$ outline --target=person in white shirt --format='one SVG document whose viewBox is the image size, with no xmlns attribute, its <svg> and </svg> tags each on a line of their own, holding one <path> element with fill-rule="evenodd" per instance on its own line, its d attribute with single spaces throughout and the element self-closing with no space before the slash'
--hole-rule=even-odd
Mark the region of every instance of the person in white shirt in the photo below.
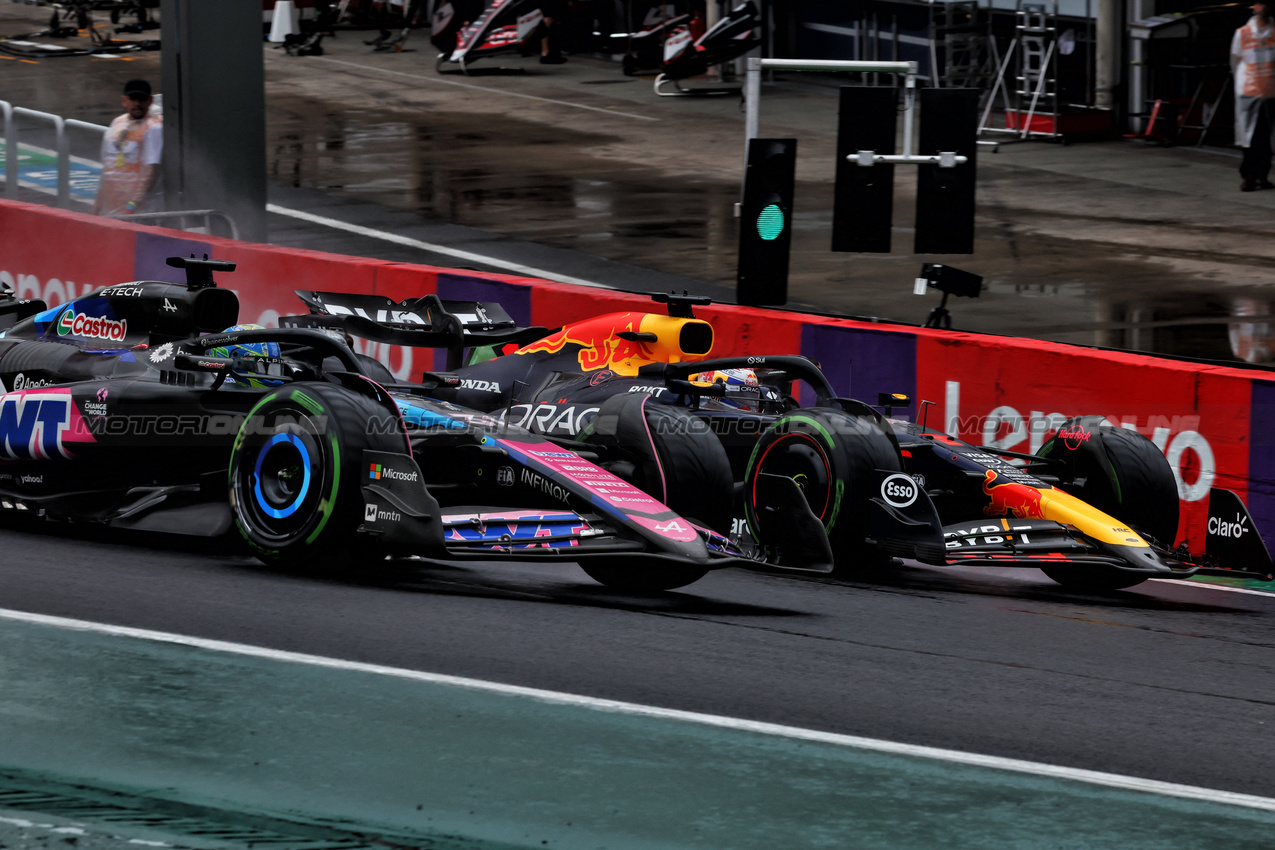
<svg viewBox="0 0 1275 850">
<path fill-rule="evenodd" d="M 141 212 L 152 212 L 162 209 L 162 192 L 160 178 L 163 141 L 162 117 L 151 109 L 154 99 L 150 84 L 145 80 L 135 79 L 126 82 L 121 101 L 126 112 L 113 120 L 104 138 L 101 151 L 102 169 L 98 192 L 94 204 L 94 213 L 109 216 L 121 216 Z"/>
</svg>

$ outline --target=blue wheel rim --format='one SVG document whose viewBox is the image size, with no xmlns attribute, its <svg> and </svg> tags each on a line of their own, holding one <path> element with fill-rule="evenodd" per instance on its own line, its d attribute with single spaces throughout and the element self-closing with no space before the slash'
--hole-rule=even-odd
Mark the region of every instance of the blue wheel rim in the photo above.
<svg viewBox="0 0 1275 850">
<path fill-rule="evenodd" d="M 259 450 L 254 471 L 254 494 L 258 507 L 267 515 L 276 519 L 283 519 L 289 517 L 301 506 L 308 492 L 311 479 L 311 465 L 309 453 L 305 445 L 296 435 L 283 433 L 273 435 Z M 276 445 L 287 442 L 297 451 L 301 459 L 303 470 L 302 482 L 291 502 L 281 508 L 276 508 L 270 504 L 262 490 L 261 483 L 261 470 L 265 459 Z"/>
</svg>

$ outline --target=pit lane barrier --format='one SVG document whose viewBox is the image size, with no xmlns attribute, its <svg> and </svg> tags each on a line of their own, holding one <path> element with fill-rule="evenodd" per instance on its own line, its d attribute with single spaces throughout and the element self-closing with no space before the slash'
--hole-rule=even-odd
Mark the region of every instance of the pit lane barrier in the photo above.
<svg viewBox="0 0 1275 850">
<path fill-rule="evenodd" d="M 5 101 L 0 101 L 0 111 L 3 115 L 5 146 L 5 196 L 11 200 L 17 197 L 19 186 L 19 135 L 17 118 L 27 118 L 52 125 L 55 134 L 56 166 L 56 188 L 57 206 L 69 209 L 71 198 L 70 171 L 70 143 L 68 131 L 77 129 L 104 135 L 108 131 L 107 127 L 13 105 Z"/>
<path fill-rule="evenodd" d="M 930 421 L 972 443 L 1028 452 L 1039 449 L 1048 433 L 1069 416 L 1097 412 L 1152 439 L 1164 452 L 1176 476 L 1183 510 L 1178 538 L 1202 551 L 1210 486 L 1238 491 L 1270 545 L 1275 548 L 1275 372 L 1058 343 L 715 303 L 695 310 L 717 328 L 715 354 L 751 357 L 762 367 L 767 354 L 798 352 L 819 361 L 839 395 L 872 399 L 880 392 L 904 392 L 916 400 L 934 400 Z M 382 295 L 396 301 L 434 292 L 444 299 L 499 301 L 517 322 L 552 327 L 601 313 L 658 310 L 646 296 L 523 277 L 357 258 L 190 234 L 13 201 L 0 201 L 0 283 L 12 285 L 19 296 L 61 303 L 110 284 L 139 279 L 180 281 L 181 272 L 165 265 L 166 256 L 197 254 L 237 262 L 240 268 L 219 281 L 241 297 L 240 321 L 268 325 L 303 308 L 293 289 L 318 289 Z M 359 340 L 361 351 L 383 361 L 401 379 L 441 366 L 434 353 Z"/>
</svg>

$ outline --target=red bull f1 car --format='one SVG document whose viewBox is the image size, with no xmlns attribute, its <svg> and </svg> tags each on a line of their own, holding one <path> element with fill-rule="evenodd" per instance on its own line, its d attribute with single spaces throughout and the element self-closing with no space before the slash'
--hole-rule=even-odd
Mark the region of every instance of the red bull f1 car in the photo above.
<svg viewBox="0 0 1275 850">
<path fill-rule="evenodd" d="M 570 560 L 604 584 L 633 589 L 666 589 L 689 584 L 717 566 L 769 567 L 753 553 L 740 552 L 724 535 L 698 526 L 581 453 L 506 421 L 439 397 L 434 390 L 459 385 L 453 375 L 426 375 L 414 386 L 381 383 L 378 364 L 355 354 L 340 335 L 310 329 L 238 327 L 236 294 L 215 285 L 212 272 L 234 270 L 230 262 L 175 258 L 168 263 L 186 269 L 187 285 L 142 280 L 108 287 L 53 308 L 6 293 L 0 302 L 0 508 L 55 520 L 173 533 L 219 535 L 235 526 L 258 559 L 268 564 L 303 570 L 404 554 L 451 560 Z M 801 556 L 802 567 L 831 570 L 831 556 L 817 522 L 790 480 L 768 481 L 768 508 L 778 529 L 814 541 Z"/>
<path fill-rule="evenodd" d="M 714 330 L 692 311 L 708 299 L 655 295 L 668 314 L 634 311 L 576 321 L 558 329 L 518 328 L 498 303 L 444 302 L 431 294 L 411 302 L 392 302 L 384 297 L 298 291 L 311 312 L 281 320 L 293 327 L 321 327 L 386 343 L 447 349 L 452 386 L 440 389 L 440 396 L 589 452 L 599 464 L 682 513 L 790 564 L 800 560 L 770 514 L 759 509 L 777 480 L 794 482 L 830 540 L 840 570 L 852 572 L 864 565 L 900 556 L 935 564 L 1037 567 L 1063 585 L 1093 589 L 1125 588 L 1149 578 L 1213 573 L 1272 579 L 1272 561 L 1242 502 L 1231 490 L 1213 490 L 1206 550 L 1196 554 L 1176 546 L 1180 506 L 1175 479 L 1165 458 L 1149 439 L 1090 415 L 1069 420 L 1034 456 L 975 446 L 915 423 L 887 417 L 911 399 L 886 395 L 874 406 L 838 397 L 815 363 L 798 355 L 713 358 Z M 817 400 L 805 408 L 795 400 L 794 382 L 805 382 Z"/>
</svg>

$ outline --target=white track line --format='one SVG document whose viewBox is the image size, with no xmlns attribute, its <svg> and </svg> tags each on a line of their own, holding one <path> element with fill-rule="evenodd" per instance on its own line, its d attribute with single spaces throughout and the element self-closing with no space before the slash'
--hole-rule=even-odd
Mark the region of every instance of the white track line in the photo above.
<svg viewBox="0 0 1275 850">
<path fill-rule="evenodd" d="M 11 610 L 0 608 L 0 619 L 115 636 L 133 638 L 284 662 L 379 675 L 536 700 L 556 704 L 689 723 L 904 756 L 908 756 L 1091 784 L 1126 790 L 1275 812 L 1275 799 L 1213 789 L 1048 764 L 889 741 L 591 697 L 586 696 L 344 660 L 195 637 Z"/>
<path fill-rule="evenodd" d="M 549 98 L 477 85 L 438 77 L 413 74 L 324 57 L 310 57 L 313 61 L 335 64 L 378 74 L 387 74 L 425 82 L 450 85 L 479 91 L 490 94 L 498 94 L 560 105 L 597 112 L 607 115 L 614 115 L 652 122 L 660 122 L 659 118 Z"/>
<path fill-rule="evenodd" d="M 415 239 L 338 220 L 272 204 L 267 204 L 267 212 L 273 213 L 392 243 L 428 251 L 470 262 L 476 262 L 525 276 L 596 288 L 612 288 L 603 284 L 488 256 Z"/>
<path fill-rule="evenodd" d="M 1261 596 L 1275 597 L 1275 592 L 1250 589 L 1189 580 L 1169 579 L 1150 579 L 1153 581 L 1190 587 Z"/>
</svg>

